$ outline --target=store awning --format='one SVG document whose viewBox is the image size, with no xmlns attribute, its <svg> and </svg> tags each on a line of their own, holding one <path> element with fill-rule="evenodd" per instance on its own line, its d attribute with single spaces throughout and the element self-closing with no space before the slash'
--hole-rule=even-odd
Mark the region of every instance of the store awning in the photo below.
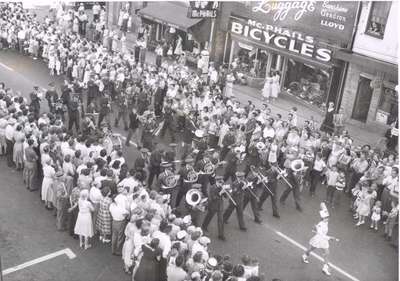
<svg viewBox="0 0 400 281">
<path fill-rule="evenodd" d="M 173 2 L 163 2 L 160 1 L 156 2 L 148 2 L 147 6 L 139 11 L 138 13 L 143 17 L 159 23 L 167 25 L 187 32 L 189 28 L 199 23 L 203 19 L 193 19 L 187 17 L 188 11 L 188 7 L 187 7 L 181 3 Z"/>
<path fill-rule="evenodd" d="M 388 73 L 394 73 L 397 77 L 398 67 L 396 64 L 394 64 L 386 62 L 376 59 L 359 54 L 350 52 L 347 52 L 343 50 L 339 50 L 335 52 L 333 57 L 340 60 L 349 62 L 364 67 L 362 68 L 373 69 L 377 71 Z"/>
</svg>

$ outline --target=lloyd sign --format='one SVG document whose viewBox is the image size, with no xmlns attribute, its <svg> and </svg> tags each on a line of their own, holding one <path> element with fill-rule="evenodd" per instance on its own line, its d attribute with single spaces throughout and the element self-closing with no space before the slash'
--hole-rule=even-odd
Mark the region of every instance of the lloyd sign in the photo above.
<svg viewBox="0 0 400 281">
<path fill-rule="evenodd" d="M 235 35 L 248 41 L 256 42 L 259 45 L 263 45 L 267 48 L 273 49 L 279 51 L 285 51 L 294 55 L 312 58 L 322 63 L 329 63 L 332 58 L 332 50 L 317 43 L 312 36 L 305 35 L 301 33 L 292 31 L 271 25 L 267 25 L 251 20 L 246 21 L 242 19 L 231 16 L 230 27 L 231 34 Z"/>
<path fill-rule="evenodd" d="M 261 1 L 251 2 L 250 7 L 247 8 L 249 18 L 259 21 L 263 23 L 285 27 L 295 31 L 301 31 L 305 33 L 312 34 L 316 37 L 322 38 L 326 40 L 338 41 L 344 43 L 348 43 L 351 39 L 354 27 L 355 19 L 359 3 L 356 1 L 326 1 Z"/>
</svg>

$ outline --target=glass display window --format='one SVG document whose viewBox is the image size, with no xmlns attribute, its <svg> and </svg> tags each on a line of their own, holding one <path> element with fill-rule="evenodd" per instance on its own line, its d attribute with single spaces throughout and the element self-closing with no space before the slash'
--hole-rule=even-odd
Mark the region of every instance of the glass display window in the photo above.
<svg viewBox="0 0 400 281">
<path fill-rule="evenodd" d="M 385 87 L 383 87 L 381 96 L 379 101 L 377 114 L 382 122 L 388 125 L 389 125 L 396 121 L 398 117 L 398 92 L 393 89 Z"/>
<path fill-rule="evenodd" d="M 331 75 L 329 71 L 319 68 L 309 64 L 299 62 L 289 58 L 284 84 L 284 89 L 288 93 L 295 96 L 300 98 L 306 102 L 317 106 L 321 108 L 325 106 L 327 100 L 329 89 L 329 83 Z"/>
</svg>

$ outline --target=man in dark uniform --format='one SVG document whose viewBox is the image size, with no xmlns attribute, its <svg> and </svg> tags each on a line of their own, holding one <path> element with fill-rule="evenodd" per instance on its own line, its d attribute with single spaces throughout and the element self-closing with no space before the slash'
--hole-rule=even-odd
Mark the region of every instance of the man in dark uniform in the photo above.
<svg viewBox="0 0 400 281">
<path fill-rule="evenodd" d="M 236 173 L 239 160 L 240 156 L 240 151 L 237 149 L 239 148 L 235 148 L 230 150 L 226 158 L 227 159 L 226 162 L 227 162 L 224 173 L 224 181 L 226 182 L 230 177 L 232 181 L 233 181 L 235 177 L 235 173 Z"/>
<path fill-rule="evenodd" d="M 109 117 L 111 110 L 110 102 L 108 97 L 102 97 L 100 100 L 100 109 L 98 123 L 98 127 L 100 128 L 103 121 L 105 119 L 109 126 L 111 126 L 110 122 Z"/>
<path fill-rule="evenodd" d="M 193 162 L 194 162 L 193 158 L 188 158 L 184 160 L 185 165 L 182 165 L 182 166 L 178 173 L 180 177 L 179 180 L 179 189 L 176 198 L 175 207 L 179 207 L 180 203 L 182 199 L 186 194 L 188 190 L 192 188 L 192 185 L 196 182 L 198 178 L 196 173 L 193 167 Z"/>
<path fill-rule="evenodd" d="M 156 147 L 154 151 L 150 154 L 149 165 L 149 169 L 148 186 L 150 190 L 153 183 L 154 178 L 155 176 L 157 180 L 159 175 L 161 171 L 161 170 L 160 166 L 162 161 L 162 157 L 163 151 L 160 149 L 159 149 Z"/>
<path fill-rule="evenodd" d="M 48 103 L 49 109 L 51 113 L 54 113 L 55 109 L 55 105 L 58 100 L 58 95 L 56 91 L 55 86 L 53 82 L 52 82 L 50 83 L 49 84 L 49 89 L 46 91 L 45 96 L 46 99 Z"/>
<path fill-rule="evenodd" d="M 221 194 L 222 187 L 224 183 L 222 176 L 215 176 L 215 183 L 209 186 L 208 191 L 208 199 L 207 212 L 201 227 L 205 231 L 207 231 L 208 226 L 215 214 L 217 214 L 218 224 L 218 238 L 221 240 L 225 240 L 224 232 L 223 211 L 223 198 Z"/>
<path fill-rule="evenodd" d="M 285 201 L 290 193 L 291 192 L 293 192 L 294 201 L 295 201 L 296 208 L 299 212 L 303 212 L 300 203 L 300 189 L 298 181 L 294 172 L 291 168 L 286 168 L 287 174 L 286 178 L 291 185 L 292 186 L 287 186 L 286 190 L 284 190 L 280 198 L 280 202 L 283 206 L 285 203 Z"/>
<path fill-rule="evenodd" d="M 244 172 L 246 177 L 247 177 L 250 171 L 250 167 L 253 166 L 257 167 L 260 165 L 261 161 L 258 150 L 254 144 L 251 144 L 248 148 L 248 150 L 246 156 L 244 160 L 245 166 Z"/>
<path fill-rule="evenodd" d="M 243 210 L 245 210 L 247 206 L 247 205 L 250 201 L 252 211 L 254 216 L 254 221 L 257 223 L 261 224 L 262 222 L 260 218 L 260 214 L 258 206 L 259 199 L 256 194 L 257 192 L 258 183 L 258 179 L 256 175 L 251 172 L 250 171 L 246 178 L 247 183 L 245 185 L 244 195 L 243 202 Z"/>
<path fill-rule="evenodd" d="M 125 91 L 121 91 L 121 93 L 116 97 L 117 113 L 117 117 L 116 115 L 114 126 L 117 127 L 119 126 L 119 122 L 121 118 L 122 118 L 124 125 L 124 130 L 127 131 L 128 129 L 128 120 L 129 110 L 130 112 L 128 105 L 128 96 L 123 92 Z"/>
<path fill-rule="evenodd" d="M 221 150 L 220 156 L 220 160 L 223 161 L 227 155 L 230 150 L 232 145 L 235 144 L 236 140 L 235 139 L 235 134 L 233 130 L 230 130 L 224 137 L 222 143 L 223 146 Z"/>
<path fill-rule="evenodd" d="M 165 150 L 164 157 L 164 161 L 171 163 L 174 170 L 175 170 L 176 166 L 175 163 L 177 151 L 176 150 L 177 144 L 175 143 L 170 143 L 169 145 L 170 149 L 166 151 Z"/>
<path fill-rule="evenodd" d="M 157 124 L 155 122 L 154 117 L 149 114 L 143 125 L 142 135 L 141 138 L 140 143 L 141 141 L 142 146 L 148 149 L 151 151 L 153 150 L 154 138 L 155 138 L 154 133 L 155 129 L 157 128 Z"/>
<path fill-rule="evenodd" d="M 200 203 L 194 206 L 189 204 L 188 204 L 185 199 L 185 205 L 189 215 L 191 216 L 191 220 L 193 225 L 197 227 L 200 227 L 200 218 L 203 211 L 202 201 L 200 201 Z M 201 187 L 201 185 L 197 183 L 193 183 L 195 184 L 192 184 L 191 189 L 195 189 L 200 191 Z"/>
<path fill-rule="evenodd" d="M 208 147 L 208 141 L 202 130 L 200 130 L 195 132 L 195 137 L 193 141 L 195 151 L 196 150 L 197 150 L 197 154 L 195 160 L 196 162 L 203 158 L 203 156 Z"/>
<path fill-rule="evenodd" d="M 149 104 L 147 95 L 147 91 L 145 90 L 140 86 L 138 89 L 137 100 L 137 110 L 139 115 L 143 115 L 143 114 L 147 109 Z"/>
<path fill-rule="evenodd" d="M 174 118 L 175 112 L 172 108 L 172 100 L 168 100 L 166 103 L 166 105 L 164 107 L 164 119 L 163 117 L 164 123 L 160 133 L 160 137 L 163 138 L 165 137 L 166 131 L 168 131 L 171 137 L 171 142 L 175 142 L 175 125 Z"/>
<path fill-rule="evenodd" d="M 40 99 L 38 95 L 39 93 L 39 87 L 35 85 L 34 90 L 30 95 L 31 102 L 30 104 L 30 108 L 36 120 L 37 119 L 39 118 L 40 110 Z"/>
<path fill-rule="evenodd" d="M 135 171 L 139 171 L 143 173 L 145 168 L 149 163 L 149 150 L 146 148 L 141 148 L 139 157 L 137 157 L 134 163 L 134 167 Z"/>
<path fill-rule="evenodd" d="M 137 135 L 137 131 L 139 127 L 140 123 L 139 118 L 137 114 L 136 109 L 135 107 L 132 107 L 132 109 L 130 113 L 129 114 L 129 120 L 128 135 L 126 139 L 125 145 L 128 146 L 130 146 L 130 141 L 133 135 L 135 134 L 135 136 Z M 140 143 L 139 137 L 135 138 L 134 142 L 135 141 L 138 141 L 137 146 L 141 145 L 140 144 L 139 141 Z"/>
<path fill-rule="evenodd" d="M 262 189 L 261 196 L 260 194 L 258 205 L 259 210 L 262 210 L 262 206 L 269 196 L 271 199 L 272 208 L 273 216 L 277 218 L 280 218 L 277 205 L 277 182 L 279 178 L 279 173 L 277 169 L 277 163 L 275 162 L 271 163 L 271 167 L 269 170 L 265 170 L 265 168 L 260 168 L 260 175 L 264 176 L 266 181 L 267 181 L 266 184 L 269 189 L 269 191 L 266 187 L 261 187 Z M 264 184 L 261 181 L 260 185 Z"/>
<path fill-rule="evenodd" d="M 202 187 L 201 188 L 202 192 L 204 196 L 207 196 L 208 191 L 208 184 L 212 181 L 215 176 L 215 166 L 217 163 L 215 160 L 213 163 L 213 160 L 210 154 L 215 150 L 211 149 L 207 150 L 202 159 L 198 160 L 195 165 L 195 169 L 198 174 L 198 183 L 200 183 Z"/>
<path fill-rule="evenodd" d="M 154 109 L 155 115 L 156 117 L 160 117 L 162 113 L 164 101 L 165 93 L 166 93 L 165 88 L 161 88 L 160 82 L 157 82 L 156 87 L 156 89 L 154 95 Z"/>
<path fill-rule="evenodd" d="M 185 123 L 183 135 L 183 147 L 182 158 L 180 159 L 185 159 L 190 153 L 192 147 L 192 143 L 194 134 L 194 132 L 196 129 L 196 125 L 194 119 L 192 119 L 192 113 L 191 113 L 185 117 Z"/>
<path fill-rule="evenodd" d="M 159 177 L 159 191 L 160 193 L 165 195 L 166 194 L 171 195 L 173 192 L 177 184 L 177 179 L 176 175 L 172 172 L 171 167 L 172 167 L 171 163 L 163 162 L 160 165 L 163 170 L 160 174 Z M 171 200 L 169 200 L 170 204 L 171 206 Z"/>
<path fill-rule="evenodd" d="M 72 129 L 75 124 L 76 131 L 79 132 L 80 124 L 79 125 L 80 121 L 79 115 L 80 117 L 79 110 L 80 104 L 77 96 L 74 96 L 68 105 L 68 114 L 69 118 L 68 125 L 68 129 L 72 134 Z"/>
<path fill-rule="evenodd" d="M 92 103 L 96 104 L 96 100 L 99 95 L 99 88 L 97 84 L 92 79 L 88 81 L 88 85 L 87 86 L 88 90 L 87 99 L 87 107 L 89 107 L 90 103 Z"/>
<path fill-rule="evenodd" d="M 227 223 L 234 209 L 236 210 L 236 212 L 238 220 L 240 230 L 245 231 L 248 229 L 245 226 L 243 214 L 243 201 L 244 193 L 243 189 L 245 184 L 243 180 L 244 180 L 244 173 L 242 172 L 236 172 L 235 177 L 235 181 L 231 184 L 232 190 L 232 196 L 235 202 L 236 202 L 236 206 L 230 201 L 229 205 L 225 211 L 223 215 L 224 224 L 225 223 Z"/>
</svg>

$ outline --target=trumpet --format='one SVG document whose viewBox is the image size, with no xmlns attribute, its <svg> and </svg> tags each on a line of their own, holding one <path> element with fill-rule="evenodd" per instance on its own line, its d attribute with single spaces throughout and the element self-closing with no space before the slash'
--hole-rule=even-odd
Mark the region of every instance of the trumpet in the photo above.
<svg viewBox="0 0 400 281">
<path fill-rule="evenodd" d="M 233 198 L 231 194 L 232 190 L 230 187 L 230 185 L 222 185 L 221 187 L 221 191 L 219 193 L 220 197 L 221 196 L 225 194 L 227 197 L 232 203 L 236 208 L 237 206 L 237 204 Z"/>
<path fill-rule="evenodd" d="M 264 187 L 265 188 L 266 188 L 269 193 L 273 196 L 274 194 L 268 186 L 267 184 L 268 180 L 269 179 L 265 176 L 263 176 L 261 172 L 256 170 L 257 169 L 253 166 L 250 166 L 250 168 L 253 174 L 257 177 L 259 182 L 261 182 Z"/>
</svg>

